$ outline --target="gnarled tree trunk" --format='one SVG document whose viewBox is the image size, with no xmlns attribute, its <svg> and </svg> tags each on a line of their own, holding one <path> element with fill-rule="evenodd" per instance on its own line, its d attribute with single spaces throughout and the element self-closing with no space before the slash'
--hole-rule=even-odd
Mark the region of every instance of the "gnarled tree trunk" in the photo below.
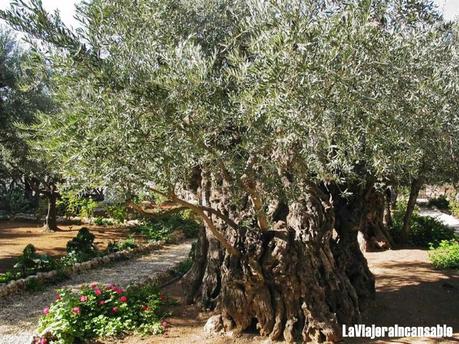
<svg viewBox="0 0 459 344">
<path fill-rule="evenodd" d="M 360 247 L 363 252 L 388 249 L 392 247 L 392 239 L 387 229 L 387 225 L 385 223 L 385 200 L 384 193 L 372 188 L 370 192 L 366 196 L 365 209 L 358 235 L 359 243 Z"/>
<path fill-rule="evenodd" d="M 221 324 L 226 331 L 232 330 L 237 333 L 256 326 L 261 335 L 268 336 L 275 340 L 283 338 L 290 343 L 297 340 L 304 342 L 337 342 L 341 337 L 340 323 L 359 323 L 361 302 L 374 294 L 374 280 L 357 243 L 357 227 L 352 227 L 353 233 L 344 233 L 347 229 L 343 226 L 338 232 L 339 238 L 332 240 L 332 232 L 335 226 L 335 211 L 327 196 L 319 188 L 311 186 L 304 197 L 288 204 L 283 212 L 284 217 L 276 222 L 266 231 L 259 231 L 256 219 L 243 221 L 248 224 L 237 231 L 214 216 L 213 221 L 242 255 L 231 255 L 222 249 L 218 241 L 213 238 L 210 231 L 206 231 L 207 250 L 203 249 L 204 236 L 200 241 L 200 249 L 196 250 L 196 254 L 206 254 L 205 259 L 198 256 L 192 271 L 186 278 L 187 284 L 196 287 L 187 295 L 190 302 L 195 292 L 205 308 L 214 309 L 221 314 Z M 209 205 L 235 220 L 241 220 L 242 210 L 235 211 L 229 204 L 229 193 L 224 182 L 202 178 L 202 205 Z M 192 277 L 199 279 L 201 283 L 190 284 Z"/>
</svg>

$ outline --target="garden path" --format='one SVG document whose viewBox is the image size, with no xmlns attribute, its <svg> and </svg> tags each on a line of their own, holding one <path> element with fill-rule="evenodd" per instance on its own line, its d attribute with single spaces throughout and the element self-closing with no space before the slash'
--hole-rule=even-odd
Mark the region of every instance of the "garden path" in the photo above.
<svg viewBox="0 0 459 344">
<path fill-rule="evenodd" d="M 48 286 L 41 292 L 19 294 L 0 299 L 0 344 L 29 344 L 43 309 L 55 300 L 56 289 L 64 288 L 78 288 L 84 284 L 89 284 L 94 282 L 103 284 L 114 283 L 125 288 L 129 283 L 143 281 L 158 273 L 165 272 L 187 258 L 191 247 L 191 240 L 179 244 L 166 246 L 147 255 L 135 258 L 97 269 L 87 271 L 82 274 L 75 275 L 60 284 Z"/>
<path fill-rule="evenodd" d="M 448 226 L 454 229 L 457 235 L 458 234 L 459 236 L 459 219 L 451 215 L 446 214 L 436 209 L 431 208 L 421 207 L 420 210 L 419 214 L 422 216 L 428 216 L 434 218 L 438 220 L 447 226 Z"/>
</svg>

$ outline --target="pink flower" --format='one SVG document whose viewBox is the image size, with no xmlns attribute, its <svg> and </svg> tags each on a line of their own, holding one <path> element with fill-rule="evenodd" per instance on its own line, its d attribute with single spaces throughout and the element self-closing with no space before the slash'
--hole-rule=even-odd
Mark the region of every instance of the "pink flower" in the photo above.
<svg viewBox="0 0 459 344">
<path fill-rule="evenodd" d="M 72 312 L 78 315 L 81 313 L 80 307 L 74 307 L 73 309 L 72 307 Z"/>
<path fill-rule="evenodd" d="M 93 283 L 89 286 L 93 289 L 97 287 L 97 283 Z"/>
<path fill-rule="evenodd" d="M 84 295 L 83 294 L 80 298 L 80 302 L 84 302 L 88 301 L 88 297 Z"/>
<path fill-rule="evenodd" d="M 126 296 L 123 296 L 119 298 L 120 302 L 124 302 L 123 303 L 127 302 L 127 300 L 128 300 Z"/>
<path fill-rule="evenodd" d="M 118 288 L 114 290 L 117 294 L 121 294 L 125 291 L 123 289 L 119 288 Z"/>
<path fill-rule="evenodd" d="M 44 337 L 41 338 L 39 343 L 42 344 L 48 344 L 48 340 Z"/>
<path fill-rule="evenodd" d="M 49 307 L 45 307 L 43 310 L 43 314 L 46 315 L 48 315 L 49 311 Z"/>
<path fill-rule="evenodd" d="M 94 290 L 94 291 L 96 295 L 96 296 L 100 296 L 102 294 L 101 290 L 97 288 L 97 289 Z"/>
<path fill-rule="evenodd" d="M 118 307 L 113 307 L 112 309 L 112 313 L 115 314 L 118 312 Z"/>
<path fill-rule="evenodd" d="M 164 320 L 164 321 L 161 322 L 161 326 L 166 329 L 168 326 L 169 328 L 169 323 L 168 322 Z"/>
<path fill-rule="evenodd" d="M 101 300 L 97 303 L 100 305 L 104 305 L 105 304 L 105 300 Z"/>
</svg>

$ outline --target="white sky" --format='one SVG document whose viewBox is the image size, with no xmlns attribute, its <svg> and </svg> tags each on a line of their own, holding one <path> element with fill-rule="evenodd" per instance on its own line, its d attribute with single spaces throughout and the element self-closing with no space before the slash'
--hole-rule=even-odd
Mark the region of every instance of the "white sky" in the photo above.
<svg viewBox="0 0 459 344">
<path fill-rule="evenodd" d="M 79 0 L 42 0 L 45 8 L 49 10 L 59 9 L 63 20 L 66 24 L 74 26 L 76 21 L 73 19 L 74 13 L 74 3 Z M 459 0 L 434 0 L 438 5 L 441 11 L 443 12 L 446 19 L 453 19 L 459 16 Z M 10 0 L 0 0 L 0 8 L 3 9 L 9 7 Z"/>
</svg>

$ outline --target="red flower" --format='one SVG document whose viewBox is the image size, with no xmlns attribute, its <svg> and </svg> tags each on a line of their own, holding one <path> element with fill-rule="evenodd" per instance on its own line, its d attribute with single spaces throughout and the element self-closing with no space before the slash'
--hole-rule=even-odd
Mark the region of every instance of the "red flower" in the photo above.
<svg viewBox="0 0 459 344">
<path fill-rule="evenodd" d="M 61 300 L 61 295 L 59 294 L 56 295 L 56 299 L 57 301 Z"/>
<path fill-rule="evenodd" d="M 88 301 L 88 297 L 84 295 L 83 294 L 80 298 L 80 302 L 84 302 Z"/>
<path fill-rule="evenodd" d="M 97 288 L 97 289 L 94 290 L 94 291 L 96 295 L 96 296 L 100 296 L 102 294 L 101 290 Z"/>
<path fill-rule="evenodd" d="M 127 300 L 128 300 L 126 296 L 123 296 L 119 298 L 120 302 L 124 302 L 123 303 L 127 302 Z"/>
<path fill-rule="evenodd" d="M 49 307 L 45 307 L 43 310 L 43 314 L 46 315 L 48 315 L 49 311 Z"/>
<path fill-rule="evenodd" d="M 149 306 L 145 305 L 143 305 L 142 308 L 143 311 L 147 311 L 150 310 Z"/>
<path fill-rule="evenodd" d="M 118 312 L 118 307 L 113 307 L 112 309 L 112 313 L 115 314 Z"/>
<path fill-rule="evenodd" d="M 74 307 L 73 309 L 72 307 L 72 312 L 78 315 L 81 313 L 80 307 Z"/>
<path fill-rule="evenodd" d="M 97 303 L 100 305 L 104 305 L 105 304 L 105 300 L 101 300 Z"/>
<path fill-rule="evenodd" d="M 89 286 L 94 289 L 95 288 L 97 287 L 97 283 L 93 283 Z"/>
<path fill-rule="evenodd" d="M 160 297 L 161 302 L 162 301 L 166 300 L 166 296 L 164 294 L 160 294 L 159 299 Z"/>
<path fill-rule="evenodd" d="M 124 290 L 120 288 L 117 288 L 113 290 L 118 294 L 121 294 L 125 291 Z"/>
</svg>

